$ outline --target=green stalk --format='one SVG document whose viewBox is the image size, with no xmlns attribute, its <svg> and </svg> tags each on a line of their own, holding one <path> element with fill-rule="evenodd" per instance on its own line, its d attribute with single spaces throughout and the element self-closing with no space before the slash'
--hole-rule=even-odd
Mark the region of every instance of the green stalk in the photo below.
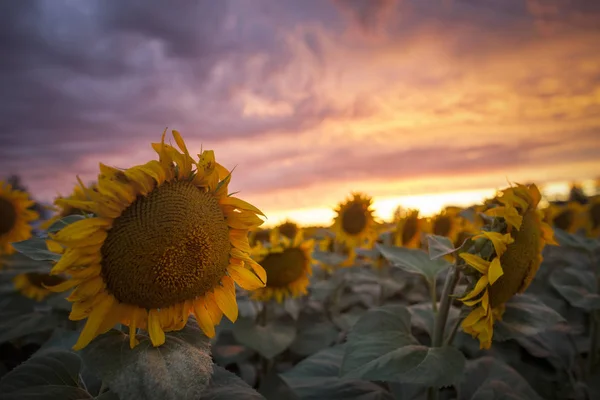
<svg viewBox="0 0 600 400">
<path fill-rule="evenodd" d="M 598 315 L 596 311 L 593 311 L 590 315 L 591 332 L 590 335 L 590 348 L 588 358 L 587 373 L 588 377 L 591 376 L 594 367 L 596 362 L 596 355 L 598 351 L 598 333 Z"/>
<path fill-rule="evenodd" d="M 436 280 L 435 278 L 431 280 L 433 281 L 428 281 L 428 283 L 432 305 L 432 309 L 434 313 L 438 313 L 437 301 L 436 284 Z"/>
<path fill-rule="evenodd" d="M 434 323 L 434 330 L 432 340 L 432 347 L 441 347 L 443 343 L 444 332 L 452 300 L 451 296 L 453 293 L 460 276 L 460 272 L 455 264 L 453 265 L 450 270 L 446 279 L 442 293 L 439 311 L 437 313 Z M 428 400 L 437 400 L 439 392 L 436 387 L 429 387 L 428 392 Z"/>
</svg>

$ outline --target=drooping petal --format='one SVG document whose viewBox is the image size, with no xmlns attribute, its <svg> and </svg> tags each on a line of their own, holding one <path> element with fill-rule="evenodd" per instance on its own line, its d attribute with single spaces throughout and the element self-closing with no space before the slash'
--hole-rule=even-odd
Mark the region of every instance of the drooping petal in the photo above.
<svg viewBox="0 0 600 400">
<path fill-rule="evenodd" d="M 150 337 L 152 343 L 155 348 L 165 343 L 165 334 L 161 326 L 161 316 L 160 311 L 155 309 L 151 309 L 148 316 L 148 330 Z"/>
<path fill-rule="evenodd" d="M 493 285 L 504 273 L 503 269 L 501 265 L 500 259 L 501 258 L 498 257 L 494 258 L 490 264 L 490 267 L 488 271 L 488 277 L 490 285 Z"/>
</svg>

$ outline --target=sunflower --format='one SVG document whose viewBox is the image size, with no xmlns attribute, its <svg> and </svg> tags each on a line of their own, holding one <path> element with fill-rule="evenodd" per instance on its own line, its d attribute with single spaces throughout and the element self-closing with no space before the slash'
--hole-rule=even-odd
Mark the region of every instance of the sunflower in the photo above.
<svg viewBox="0 0 600 400">
<path fill-rule="evenodd" d="M 571 233 L 576 233 L 586 223 L 581 219 L 585 214 L 585 207 L 579 203 L 574 201 L 572 201 L 562 205 L 558 204 L 550 204 L 544 211 L 544 221 L 552 226 Z"/>
<path fill-rule="evenodd" d="M 260 229 L 256 230 L 256 229 L 250 231 L 248 240 L 251 247 L 255 246 L 259 243 L 268 243 L 270 236 L 270 229 Z"/>
<path fill-rule="evenodd" d="M 23 191 L 13 189 L 10 184 L 0 181 L 0 255 L 7 254 L 5 255 L 13 254 L 15 250 L 11 245 L 11 243 L 27 240 L 32 236 L 31 232 L 32 228 L 31 222 L 39 218 L 39 214 L 29 208 L 36 203 L 29 199 L 29 195 Z"/>
<path fill-rule="evenodd" d="M 600 195 L 595 195 L 597 196 L 590 197 L 590 201 L 586 208 L 587 219 L 586 217 L 586 232 L 589 237 L 597 238 L 600 237 Z"/>
<path fill-rule="evenodd" d="M 299 229 L 297 224 L 293 222 L 288 220 L 281 224 L 277 227 L 281 235 L 282 235 L 292 240 L 294 239 L 298 230 Z"/>
<path fill-rule="evenodd" d="M 67 203 L 63 202 L 65 198 L 60 195 L 54 202 L 53 210 L 58 213 L 46 221 L 44 221 L 40 226 L 42 229 L 46 230 L 56 222 L 65 217 L 72 215 L 81 215 L 85 212 L 77 208 L 71 206 Z M 86 188 L 80 186 L 76 186 L 73 191 L 66 199 L 70 200 L 87 201 Z M 90 188 L 91 189 L 95 188 L 93 184 Z"/>
<path fill-rule="evenodd" d="M 265 287 L 254 291 L 252 295 L 253 300 L 268 301 L 274 298 L 277 302 L 282 303 L 286 297 L 296 297 L 306 294 L 309 278 L 312 274 L 312 253 L 314 246 L 314 239 L 303 240 L 303 232 L 300 228 L 293 239 L 279 234 L 276 228 L 271 236 L 270 246 L 257 245 L 252 251 L 252 255 L 255 259 L 266 271 L 267 283 Z"/>
<path fill-rule="evenodd" d="M 519 185 L 506 189 L 497 199 L 501 206 L 492 208 L 485 213 L 495 218 L 490 226 L 493 230 L 485 230 L 473 237 L 476 241 L 472 248 L 479 249 L 475 254 L 466 252 L 459 255 L 468 265 L 466 273 L 476 278 L 476 282 L 470 289 L 465 296 L 459 299 L 466 305 L 473 308 L 470 313 L 461 323 L 464 331 L 479 339 L 481 348 L 490 349 L 493 333 L 493 325 L 495 321 L 501 319 L 504 312 L 504 304 L 514 295 L 525 291 L 533 279 L 542 261 L 541 252 L 546 244 L 556 244 L 551 227 L 542 221 L 542 213 L 537 209 L 541 196 L 537 187 L 533 184 L 527 186 Z"/>
<path fill-rule="evenodd" d="M 447 237 L 454 243 L 456 242 L 461 229 L 462 219 L 459 215 L 461 208 L 449 206 L 436 215 L 429 221 L 428 228 L 428 232 L 435 235 Z"/>
<path fill-rule="evenodd" d="M 423 218 L 419 218 L 419 210 L 409 210 L 405 215 L 401 215 L 398 217 L 398 221 L 394 230 L 392 233 L 395 246 L 401 247 L 401 246 L 409 248 L 421 248 L 421 239 L 422 233 L 425 227 L 425 221 Z"/>
<path fill-rule="evenodd" d="M 41 273 L 30 272 L 17 275 L 13 279 L 13 283 L 16 289 L 24 296 L 39 302 L 52 293 L 52 292 L 45 287 L 50 286 L 57 285 L 65 281 L 63 278 L 58 276 Z"/>
<path fill-rule="evenodd" d="M 215 161 L 213 151 L 203 151 L 196 162 L 190 155 L 178 131 L 171 132 L 179 149 L 164 143 L 166 129 L 160 143 L 152 144 L 160 159 L 122 170 L 101 164 L 96 188 L 86 190 L 86 201 L 64 199 L 59 202 L 95 215 L 69 225 L 51 236 L 54 242 L 64 247 L 64 252 L 50 273 L 67 273 L 71 279 L 51 288 L 54 292 L 76 288 L 67 299 L 73 303 L 70 320 L 87 320 L 74 349 L 83 349 L 97 336 L 109 330 L 118 322 L 129 327 L 131 348 L 136 345 L 136 328 L 147 329 L 153 346 L 159 346 L 165 342 L 165 331 L 181 330 L 186 324 L 190 313 L 194 314 L 200 327 L 208 337 L 213 337 L 223 314 L 233 322 L 238 315 L 234 282 L 245 289 L 252 290 L 265 286 L 266 272 L 250 258 L 247 231 L 264 223 L 257 215 L 263 215 L 256 207 L 242 200 L 226 195 L 231 174 Z"/>
<path fill-rule="evenodd" d="M 336 210 L 337 215 L 334 219 L 334 223 L 332 229 L 336 236 L 336 240 L 351 247 L 354 247 L 366 244 L 371 247 L 377 236 L 375 229 L 376 223 L 373 216 L 373 211 L 371 208 L 372 198 L 366 195 L 358 193 L 353 193 L 349 199 L 339 205 Z"/>
</svg>

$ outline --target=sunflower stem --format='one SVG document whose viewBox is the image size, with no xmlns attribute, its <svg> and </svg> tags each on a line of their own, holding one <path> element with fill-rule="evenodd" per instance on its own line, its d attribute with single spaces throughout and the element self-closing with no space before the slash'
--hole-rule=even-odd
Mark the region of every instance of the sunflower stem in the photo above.
<svg viewBox="0 0 600 400">
<path fill-rule="evenodd" d="M 441 347 L 443 343 L 444 332 L 452 300 L 451 296 L 460 277 L 460 272 L 455 263 L 451 268 L 446 278 L 440 301 L 440 306 L 434 322 L 434 330 L 432 338 L 432 347 Z M 433 387 L 429 387 L 427 396 L 428 400 L 437 400 L 439 392 L 437 388 Z"/>
<path fill-rule="evenodd" d="M 449 334 L 444 343 L 445 346 L 451 346 L 454 340 L 455 336 L 462 321 L 461 318 L 457 318 Z"/>
<path fill-rule="evenodd" d="M 438 312 L 437 301 L 436 284 L 436 280 L 435 278 L 428 282 L 428 283 L 433 312 L 436 313 Z"/>
<path fill-rule="evenodd" d="M 590 333 L 590 348 L 588 357 L 587 374 L 588 377 L 591 376 L 596 360 L 596 356 L 598 349 L 598 316 L 597 312 L 593 311 L 590 315 L 591 332 Z"/>
</svg>

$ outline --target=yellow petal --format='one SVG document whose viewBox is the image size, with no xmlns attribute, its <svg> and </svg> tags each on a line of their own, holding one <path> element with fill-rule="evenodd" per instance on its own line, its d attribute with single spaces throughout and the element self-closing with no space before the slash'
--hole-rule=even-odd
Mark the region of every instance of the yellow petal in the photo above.
<svg viewBox="0 0 600 400">
<path fill-rule="evenodd" d="M 236 298 L 235 291 L 233 292 L 224 286 L 217 286 L 214 290 L 215 299 L 217 304 L 230 321 L 235 322 L 238 316 L 238 310 Z"/>
<path fill-rule="evenodd" d="M 239 229 L 229 229 L 229 235 L 230 241 L 233 246 L 246 253 L 250 253 L 251 250 L 249 245 L 248 238 L 248 231 Z"/>
<path fill-rule="evenodd" d="M 497 280 L 499 278 L 503 275 L 503 271 L 499 257 L 495 257 L 492 261 L 488 270 L 488 277 L 490 285 L 493 285 Z"/>
<path fill-rule="evenodd" d="M 64 252 L 64 248 L 57 242 L 53 240 L 46 240 L 46 244 L 49 251 L 59 254 L 61 254 Z"/>
<path fill-rule="evenodd" d="M 216 334 L 214 325 L 212 320 L 207 310 L 205 302 L 203 298 L 198 298 L 193 302 L 194 312 L 195 317 L 198 324 L 207 337 L 212 338 Z"/>
<path fill-rule="evenodd" d="M 494 247 L 497 256 L 501 256 L 507 250 L 507 245 L 513 243 L 514 241 L 513 237 L 509 234 L 505 234 L 503 235 L 497 232 L 492 232 L 484 231 L 479 235 L 473 237 L 476 238 L 484 236 L 491 241 Z"/>
<path fill-rule="evenodd" d="M 161 318 L 160 311 L 156 309 L 151 309 L 149 313 L 148 320 L 148 330 L 150 337 L 152 343 L 155 348 L 165 343 L 165 334 L 161 326 Z"/>
<path fill-rule="evenodd" d="M 476 307 L 462 322 L 461 325 L 464 329 L 470 327 L 476 323 L 482 318 L 486 316 L 486 310 L 480 307 Z"/>
<path fill-rule="evenodd" d="M 76 343 L 73 347 L 74 350 L 80 350 L 85 347 L 96 337 L 98 329 L 107 315 L 107 314 L 111 312 L 117 300 L 113 296 L 109 295 L 104 297 L 99 303 L 94 306 Z"/>
<path fill-rule="evenodd" d="M 229 205 L 235 207 L 239 209 L 253 212 L 259 215 L 265 216 L 263 212 L 258 209 L 258 208 L 247 202 L 238 198 L 230 196 L 227 196 L 220 199 L 219 203 L 223 205 Z"/>
<path fill-rule="evenodd" d="M 204 297 L 205 297 L 205 304 L 208 312 L 214 325 L 218 325 L 222 319 L 223 313 L 217 304 L 215 297 L 213 292 L 207 292 Z"/>
<path fill-rule="evenodd" d="M 243 289 L 252 291 L 265 286 L 265 283 L 261 282 L 258 276 L 246 268 L 235 265 L 229 265 L 228 272 L 237 284 Z"/>
<path fill-rule="evenodd" d="M 88 280 L 79 284 L 75 290 L 66 299 L 71 302 L 81 301 L 94 296 L 101 290 L 104 288 L 104 282 L 102 277 L 98 276 L 98 277 Z"/>
<path fill-rule="evenodd" d="M 110 227 L 112 222 L 110 219 L 100 218 L 86 218 L 66 226 L 56 233 L 57 234 L 52 235 L 57 242 L 69 242 L 80 241 L 96 233 L 100 230 L 104 230 Z"/>
<path fill-rule="evenodd" d="M 140 313 L 138 307 L 134 306 L 131 311 L 131 314 L 129 324 L 130 347 L 132 350 L 139 342 L 136 336 L 139 316 Z"/>
<path fill-rule="evenodd" d="M 489 268 L 490 262 L 485 260 L 482 258 L 476 255 L 468 253 L 460 253 L 460 257 L 467 262 L 467 264 L 471 266 L 481 273 L 483 274 L 487 274 Z"/>
<path fill-rule="evenodd" d="M 458 300 L 465 302 L 463 301 L 469 300 L 475 297 L 480 294 L 483 290 L 487 288 L 489 281 L 487 276 L 486 275 L 482 275 L 471 292 L 467 295 L 462 298 Z"/>
</svg>

